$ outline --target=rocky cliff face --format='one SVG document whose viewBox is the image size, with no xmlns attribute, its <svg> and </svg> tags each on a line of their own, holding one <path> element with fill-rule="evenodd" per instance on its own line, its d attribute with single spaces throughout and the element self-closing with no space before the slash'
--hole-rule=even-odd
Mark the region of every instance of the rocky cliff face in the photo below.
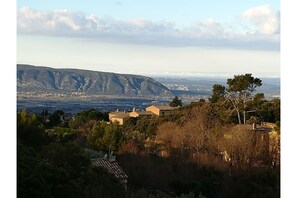
<svg viewBox="0 0 297 198">
<path fill-rule="evenodd" d="M 56 69 L 48 67 L 40 67 L 29 65 L 25 65 L 17 64 L 17 88 L 18 92 L 36 92 L 34 93 L 43 92 L 82 92 L 86 94 L 118 95 L 133 96 L 171 96 L 172 92 L 162 84 L 148 77 L 136 75 L 122 74 L 92 71 L 87 70 L 67 69 Z"/>
</svg>

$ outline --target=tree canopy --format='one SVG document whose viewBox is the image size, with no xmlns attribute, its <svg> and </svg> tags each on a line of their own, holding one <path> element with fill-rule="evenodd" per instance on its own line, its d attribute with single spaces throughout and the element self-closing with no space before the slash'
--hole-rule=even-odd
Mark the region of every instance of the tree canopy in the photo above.
<svg viewBox="0 0 297 198">
<path fill-rule="evenodd" d="M 83 124 L 84 124 L 92 120 L 99 121 L 103 120 L 108 121 L 108 114 L 106 113 L 101 112 L 94 109 L 89 109 L 81 112 L 77 113 L 73 120 L 70 121 L 69 124 L 71 128 L 76 128 Z"/>
<path fill-rule="evenodd" d="M 227 90 L 228 98 L 231 102 L 234 108 L 237 113 L 238 119 L 238 123 L 241 124 L 242 122 L 240 111 L 243 111 L 243 122 L 245 125 L 245 111 L 247 101 L 251 100 L 252 98 L 252 94 L 256 89 L 256 87 L 260 87 L 262 84 L 262 80 L 253 77 L 252 74 L 247 74 L 243 75 L 235 75 L 234 78 L 228 79 L 227 80 L 227 86 L 228 84 Z"/>
<path fill-rule="evenodd" d="M 214 84 L 213 87 L 213 92 L 212 97 L 209 99 L 214 103 L 218 102 L 218 100 L 223 98 L 226 102 L 226 100 L 230 102 L 233 110 L 235 111 L 237 115 L 237 119 L 239 124 L 244 123 L 245 125 L 246 119 L 245 119 L 247 107 L 247 102 L 253 99 L 252 93 L 256 90 L 256 88 L 261 86 L 262 84 L 262 80 L 258 78 L 253 77 L 252 74 L 245 74 L 243 75 L 236 75 L 232 78 L 227 79 L 227 85 L 226 89 L 223 85 L 218 84 Z"/>
<path fill-rule="evenodd" d="M 182 102 L 181 99 L 179 99 L 176 95 L 170 103 L 169 106 L 174 107 L 182 106 Z"/>
<path fill-rule="evenodd" d="M 222 85 L 218 84 L 214 84 L 213 86 L 212 93 L 213 93 L 211 99 L 210 97 L 211 102 L 213 102 L 214 103 L 219 101 L 219 99 L 223 98 L 225 96 L 225 92 L 226 88 Z"/>
</svg>

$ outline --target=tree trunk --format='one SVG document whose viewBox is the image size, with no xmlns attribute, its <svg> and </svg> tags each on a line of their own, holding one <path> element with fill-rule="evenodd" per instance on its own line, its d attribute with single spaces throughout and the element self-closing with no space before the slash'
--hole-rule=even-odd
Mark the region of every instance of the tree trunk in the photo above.
<svg viewBox="0 0 297 198">
<path fill-rule="evenodd" d="M 240 125 L 241 123 L 241 119 L 239 110 L 235 110 L 237 111 L 238 121 Z"/>
</svg>

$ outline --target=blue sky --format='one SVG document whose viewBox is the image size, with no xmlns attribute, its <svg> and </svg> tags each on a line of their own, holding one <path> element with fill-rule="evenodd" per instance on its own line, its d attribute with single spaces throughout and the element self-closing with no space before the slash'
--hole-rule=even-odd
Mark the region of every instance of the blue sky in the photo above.
<svg viewBox="0 0 297 198">
<path fill-rule="evenodd" d="M 97 0 L 17 0 L 17 62 L 31 64 L 65 68 L 76 68 L 126 73 L 132 73 L 152 75 L 157 74 L 202 75 L 232 75 L 240 73 L 251 73 L 261 76 L 271 76 L 278 77 L 280 73 L 280 9 L 279 0 L 251 0 L 247 1 L 215 0 L 204 1 L 190 0 L 186 1 L 176 0 L 127 0 L 123 1 Z"/>
<path fill-rule="evenodd" d="M 28 6 L 34 9 L 45 11 L 59 9 L 67 9 L 75 11 L 81 11 L 87 13 L 93 13 L 98 16 L 120 18 L 125 20 L 140 17 L 156 20 L 170 20 L 182 25 L 188 21 L 205 20 L 211 17 L 216 20 L 232 20 L 235 16 L 239 15 L 244 11 L 252 7 L 256 7 L 260 5 L 270 5 L 274 10 L 279 10 L 279 0 L 251 0 L 245 1 L 223 0 L 210 0 L 206 1 L 200 0 L 188 0 L 184 1 L 180 0 L 123 0 L 81 0 L 43 0 L 39 1 L 33 0 L 18 0 L 17 3 L 18 8 L 25 6 Z"/>
</svg>

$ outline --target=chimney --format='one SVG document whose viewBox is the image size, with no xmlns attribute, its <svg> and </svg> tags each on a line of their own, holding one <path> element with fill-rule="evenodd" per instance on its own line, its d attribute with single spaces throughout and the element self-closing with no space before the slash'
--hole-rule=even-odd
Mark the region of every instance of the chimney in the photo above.
<svg viewBox="0 0 297 198">
<path fill-rule="evenodd" d="M 133 112 L 137 111 L 136 110 L 135 106 L 133 109 Z"/>
<path fill-rule="evenodd" d="M 115 162 L 116 160 L 116 156 L 115 156 L 113 151 L 111 151 L 108 158 L 110 162 Z"/>
<path fill-rule="evenodd" d="M 116 156 L 110 156 L 109 159 L 110 162 L 115 162 L 116 160 Z"/>
</svg>

